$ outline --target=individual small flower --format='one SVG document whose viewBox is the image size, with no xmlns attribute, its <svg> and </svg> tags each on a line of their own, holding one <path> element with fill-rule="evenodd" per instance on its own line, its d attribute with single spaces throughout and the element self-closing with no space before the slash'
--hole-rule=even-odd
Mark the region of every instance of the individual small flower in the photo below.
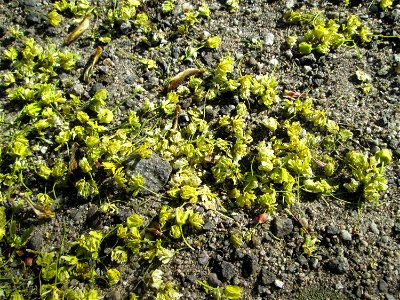
<svg viewBox="0 0 400 300">
<path fill-rule="evenodd" d="M 114 248 L 111 253 L 111 260 L 120 263 L 125 263 L 127 260 L 127 253 L 122 246 L 118 246 Z"/>
<path fill-rule="evenodd" d="M 157 269 L 151 273 L 151 279 L 152 281 L 151 286 L 156 289 L 159 289 L 161 286 L 163 282 L 162 277 L 163 279 L 163 272 L 161 270 Z"/>
<path fill-rule="evenodd" d="M 176 207 L 175 213 L 176 223 L 178 226 L 182 226 L 183 225 L 187 222 L 188 218 L 192 212 L 190 209 L 185 211 L 183 208 L 179 207 L 177 209 Z"/>
<path fill-rule="evenodd" d="M 86 173 L 87 173 L 91 171 L 92 169 L 86 157 L 83 157 L 83 158 L 79 160 L 79 166 L 85 174 Z"/>
<path fill-rule="evenodd" d="M 203 227 L 204 223 L 203 216 L 198 213 L 191 213 L 189 217 L 189 223 L 197 229 L 201 229 Z"/>
<path fill-rule="evenodd" d="M 181 228 L 177 225 L 173 225 L 170 230 L 170 236 L 175 239 L 179 239 L 182 235 Z"/>
<path fill-rule="evenodd" d="M 275 131 L 277 128 L 279 124 L 277 120 L 275 118 L 271 117 L 270 117 L 268 118 L 267 118 L 261 122 L 262 124 L 272 131 Z"/>
<path fill-rule="evenodd" d="M 238 286 L 230 285 L 228 285 L 224 288 L 223 293 L 226 298 L 227 299 L 236 300 L 241 298 L 242 294 L 242 288 Z"/>
<path fill-rule="evenodd" d="M 215 49 L 219 47 L 221 42 L 221 38 L 218 36 L 214 36 L 216 37 L 212 37 L 208 39 L 207 40 L 205 44 L 205 47 L 212 49 Z"/>
<path fill-rule="evenodd" d="M 390 163 L 392 159 L 392 152 L 388 149 L 383 149 L 375 153 L 375 158 L 386 165 Z"/>
<path fill-rule="evenodd" d="M 120 272 L 116 269 L 109 269 L 108 271 L 107 269 L 106 278 L 107 280 L 109 285 L 111 286 L 117 284 L 119 282 L 120 278 Z"/>
<path fill-rule="evenodd" d="M 199 8 L 198 11 L 198 15 L 204 17 L 209 18 L 207 19 L 211 18 L 211 14 L 210 9 L 207 4 L 207 3 L 204 2 Z"/>
<path fill-rule="evenodd" d="M 133 214 L 127 218 L 127 227 L 129 228 L 136 227 L 140 227 L 142 225 L 143 221 L 143 217 L 136 214 Z"/>
<path fill-rule="evenodd" d="M 78 121 L 82 123 L 86 123 L 89 119 L 89 115 L 86 113 L 82 111 L 78 111 L 77 113 L 77 117 Z"/>
<path fill-rule="evenodd" d="M 299 52 L 302 54 L 310 54 L 313 48 L 312 49 L 312 45 L 306 42 L 301 42 L 299 45 Z"/>
<path fill-rule="evenodd" d="M 172 11 L 174 7 L 174 5 L 173 1 L 169 1 L 167 0 L 162 3 L 161 9 L 164 14 L 168 13 Z"/>
<path fill-rule="evenodd" d="M 57 26 L 61 21 L 61 15 L 55 10 L 51 11 L 48 15 L 49 23 L 53 26 Z"/>
<path fill-rule="evenodd" d="M 186 185 L 181 188 L 181 198 L 185 200 L 189 200 L 191 202 L 195 202 L 197 199 L 197 192 L 196 188 L 191 186 Z"/>
<path fill-rule="evenodd" d="M 114 116 L 112 111 L 108 109 L 102 109 L 98 114 L 98 119 L 100 123 L 110 123 L 113 119 Z"/>
</svg>

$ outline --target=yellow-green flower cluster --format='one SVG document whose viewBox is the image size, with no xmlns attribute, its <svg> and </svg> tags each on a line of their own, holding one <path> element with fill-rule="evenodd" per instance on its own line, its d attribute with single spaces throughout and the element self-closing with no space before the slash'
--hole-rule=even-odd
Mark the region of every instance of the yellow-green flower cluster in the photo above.
<svg viewBox="0 0 400 300">
<path fill-rule="evenodd" d="M 347 42 L 357 43 L 357 41 L 366 42 L 370 42 L 372 34 L 367 26 L 363 25 L 356 15 L 348 15 L 346 22 L 342 24 L 338 24 L 335 20 L 326 18 L 320 14 L 315 15 L 309 14 L 304 14 L 294 11 L 290 11 L 284 14 L 285 21 L 292 24 L 297 23 L 303 24 L 306 23 L 312 23 L 313 28 L 306 32 L 303 38 L 301 38 L 298 47 L 299 52 L 302 54 L 308 54 L 314 51 L 321 54 L 329 53 L 331 49 L 335 49 Z"/>
</svg>

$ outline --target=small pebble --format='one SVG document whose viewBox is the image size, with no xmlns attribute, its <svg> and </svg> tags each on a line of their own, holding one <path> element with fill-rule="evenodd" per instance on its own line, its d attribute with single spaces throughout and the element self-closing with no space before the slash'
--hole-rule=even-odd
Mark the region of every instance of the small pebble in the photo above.
<svg viewBox="0 0 400 300">
<path fill-rule="evenodd" d="M 340 233 L 341 237 L 344 241 L 351 241 L 352 239 L 352 237 L 350 233 L 346 230 L 342 230 Z"/>
<path fill-rule="evenodd" d="M 336 283 L 335 288 L 338 290 L 340 290 L 344 288 L 343 284 L 341 282 L 337 282 L 339 283 Z"/>
<path fill-rule="evenodd" d="M 381 241 L 381 242 L 386 244 L 387 243 L 389 242 L 389 237 L 385 235 L 386 236 L 382 236 Z"/>
<path fill-rule="evenodd" d="M 399 233 L 400 231 L 400 222 L 395 222 L 394 226 L 393 227 L 393 231 L 397 233 Z"/>
<path fill-rule="evenodd" d="M 328 225 L 325 230 L 325 232 L 329 235 L 338 235 L 340 232 L 338 228 L 336 226 L 332 225 Z"/>
<path fill-rule="evenodd" d="M 295 1 L 293 0 L 287 0 L 285 5 L 287 5 L 285 6 L 289 9 L 293 8 L 294 4 L 295 6 Z"/>
<path fill-rule="evenodd" d="M 279 289 L 283 288 L 284 284 L 284 282 L 280 280 L 276 279 L 274 282 L 274 285 L 279 288 L 281 288 Z"/>
<path fill-rule="evenodd" d="M 217 274 L 215 273 L 210 273 L 207 280 L 208 284 L 213 287 L 218 287 L 223 285 L 223 284 L 218 278 Z"/>
<path fill-rule="evenodd" d="M 273 34 L 269 32 L 264 36 L 264 41 L 265 45 L 269 46 L 273 44 L 274 42 L 274 34 Z"/>
<path fill-rule="evenodd" d="M 229 281 L 230 280 L 234 277 L 235 273 L 235 269 L 233 264 L 229 262 L 223 261 L 221 265 L 221 273 L 224 280 L 225 278 L 225 281 Z"/>
<path fill-rule="evenodd" d="M 309 227 L 308 220 L 305 218 L 303 217 L 299 219 L 299 222 L 304 229 L 308 229 Z"/>
<path fill-rule="evenodd" d="M 306 72 L 306 74 L 312 71 L 312 67 L 307 65 L 306 64 L 303 68 L 305 74 Z"/>
<path fill-rule="evenodd" d="M 311 264 L 311 268 L 315 270 L 318 269 L 319 265 L 319 259 L 315 257 L 312 257 L 310 260 Z"/>
<path fill-rule="evenodd" d="M 198 261 L 201 265 L 205 265 L 209 262 L 210 258 L 208 254 L 206 252 L 202 252 L 198 257 Z"/>
<path fill-rule="evenodd" d="M 292 232 L 293 228 L 293 224 L 291 219 L 283 217 L 276 217 L 272 223 L 271 231 L 272 229 L 273 234 L 279 238 L 281 238 L 288 235 Z"/>
<path fill-rule="evenodd" d="M 292 58 L 293 56 L 293 55 L 292 51 L 289 49 L 284 52 L 286 53 L 284 53 L 287 58 Z"/>
<path fill-rule="evenodd" d="M 279 65 L 279 61 L 275 58 L 273 58 L 270 60 L 270 64 L 274 66 L 275 66 Z"/>
<path fill-rule="evenodd" d="M 124 22 L 120 25 L 120 29 L 123 34 L 128 34 L 132 29 L 131 23 L 127 21 L 125 22 Z"/>
<path fill-rule="evenodd" d="M 269 270 L 265 267 L 263 267 L 260 273 L 260 279 L 261 285 L 266 286 L 272 284 L 274 281 L 275 283 L 276 278 L 275 274 L 273 272 Z"/>
<path fill-rule="evenodd" d="M 298 261 L 300 265 L 305 266 L 309 263 L 308 262 L 304 255 L 301 255 L 298 257 Z"/>
<path fill-rule="evenodd" d="M 386 294 L 385 297 L 386 300 L 396 300 L 396 299 L 393 295 L 389 294 Z"/>
<path fill-rule="evenodd" d="M 392 18 L 395 19 L 395 20 L 400 18 L 400 9 L 394 9 L 392 12 Z"/>
<path fill-rule="evenodd" d="M 259 260 L 257 256 L 253 254 L 248 254 L 243 258 L 242 275 L 246 278 L 250 277 L 250 276 L 256 272 L 257 272 L 258 266 L 259 265 L 258 262 Z"/>
<path fill-rule="evenodd" d="M 350 267 L 347 258 L 343 257 L 344 256 L 340 256 L 335 258 L 330 259 L 327 263 L 327 268 L 336 274 L 344 274 L 349 271 Z"/>
<path fill-rule="evenodd" d="M 371 222 L 369 227 L 372 232 L 378 235 L 380 232 L 377 226 L 374 222 Z"/>
<path fill-rule="evenodd" d="M 380 281 L 379 279 L 378 287 L 380 291 L 384 293 L 388 292 L 388 286 L 386 282 L 382 279 Z"/>
</svg>

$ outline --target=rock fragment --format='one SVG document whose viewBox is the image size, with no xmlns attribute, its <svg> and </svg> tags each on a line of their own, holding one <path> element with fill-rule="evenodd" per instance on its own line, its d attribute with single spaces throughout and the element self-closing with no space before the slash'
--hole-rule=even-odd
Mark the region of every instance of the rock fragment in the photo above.
<svg viewBox="0 0 400 300">
<path fill-rule="evenodd" d="M 148 195 L 152 192 L 157 192 L 161 190 L 167 182 L 169 178 L 172 171 L 172 168 L 170 164 L 155 153 L 153 152 L 149 158 L 137 160 L 132 161 L 127 164 L 127 174 L 132 177 L 140 174 L 144 179 L 144 189 L 139 190 L 141 195 Z"/>
<path fill-rule="evenodd" d="M 225 261 L 224 260 L 221 264 L 221 271 L 223 278 L 227 281 L 231 280 L 234 277 L 235 273 L 234 265 L 232 263 Z"/>
<path fill-rule="evenodd" d="M 328 261 L 326 267 L 332 272 L 336 274 L 343 274 L 349 271 L 350 267 L 347 258 L 346 258 L 342 256 L 334 258 L 333 258 Z"/>
<path fill-rule="evenodd" d="M 279 238 L 283 238 L 284 236 L 288 235 L 292 232 L 293 228 L 293 223 L 291 219 L 284 217 L 276 217 L 272 223 L 272 228 L 271 228 L 274 235 Z"/>
<path fill-rule="evenodd" d="M 248 254 L 247 256 L 246 254 L 243 260 L 242 273 L 245 278 L 247 278 L 249 277 L 257 271 L 258 265 L 258 258 L 256 255 L 252 254 Z"/>
</svg>

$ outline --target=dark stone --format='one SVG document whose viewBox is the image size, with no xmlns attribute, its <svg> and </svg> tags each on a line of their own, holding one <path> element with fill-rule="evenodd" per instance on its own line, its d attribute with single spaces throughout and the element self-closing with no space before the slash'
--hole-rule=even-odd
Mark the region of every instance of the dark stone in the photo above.
<svg viewBox="0 0 400 300">
<path fill-rule="evenodd" d="M 83 222 L 82 220 L 84 220 L 85 214 L 83 209 L 75 208 L 77 209 L 72 209 L 70 212 L 70 214 L 73 220 L 76 224 L 79 224 Z"/>
<path fill-rule="evenodd" d="M 5 27 L 0 25 L 0 37 L 3 37 L 5 35 L 6 29 Z"/>
<path fill-rule="evenodd" d="M 114 217 L 115 221 L 115 222 L 119 223 L 126 222 L 127 218 L 132 215 L 133 212 L 131 210 L 125 209 L 123 210 L 118 210 Z"/>
<path fill-rule="evenodd" d="M 218 262 L 222 262 L 223 261 L 223 257 L 219 254 L 216 254 L 214 257 L 215 261 Z"/>
<path fill-rule="evenodd" d="M 33 0 L 20 0 L 19 2 L 22 8 L 27 9 L 25 8 L 32 9 L 30 8 L 35 7 L 41 5 L 39 1 Z"/>
<path fill-rule="evenodd" d="M 107 300 L 119 300 L 123 299 L 123 298 L 120 291 L 118 290 L 113 290 L 108 294 L 110 295 L 106 295 L 104 299 Z"/>
<path fill-rule="evenodd" d="M 198 261 L 201 265 L 205 265 L 209 262 L 210 258 L 210 256 L 206 253 L 208 252 L 204 252 L 200 253 L 197 259 L 198 259 Z"/>
<path fill-rule="evenodd" d="M 393 9 L 392 14 L 391 14 L 393 19 L 396 20 L 400 19 L 400 9 Z"/>
<path fill-rule="evenodd" d="M 223 286 L 223 284 L 218 278 L 217 274 L 215 273 L 210 273 L 207 279 L 208 284 L 213 287 L 219 287 Z"/>
<path fill-rule="evenodd" d="M 308 261 L 304 255 L 300 255 L 298 258 L 298 261 L 301 266 L 308 266 Z"/>
<path fill-rule="evenodd" d="M 237 250 L 236 248 L 235 255 L 235 259 L 239 260 L 243 259 L 244 255 L 244 254 L 242 250 L 238 248 Z"/>
<path fill-rule="evenodd" d="M 179 47 L 173 47 L 172 52 L 171 54 L 173 59 L 177 59 L 181 56 L 180 55 Z"/>
<path fill-rule="evenodd" d="M 386 293 L 388 292 L 388 286 L 386 282 L 382 279 L 380 281 L 379 279 L 378 287 L 381 292 Z"/>
<path fill-rule="evenodd" d="M 160 85 L 159 80 L 156 76 L 152 76 L 147 79 L 144 85 L 144 87 L 145 89 L 150 90 Z"/>
<path fill-rule="evenodd" d="M 190 274 L 192 275 L 187 275 L 185 278 L 186 281 L 192 284 L 195 284 L 197 279 L 196 275 Z"/>
<path fill-rule="evenodd" d="M 232 279 L 233 278 L 235 274 L 235 270 L 233 264 L 229 262 L 223 261 L 221 264 L 221 273 L 224 279 L 228 281 Z"/>
<path fill-rule="evenodd" d="M 396 300 L 396 299 L 393 295 L 389 294 L 385 294 L 385 300 Z"/>
<path fill-rule="evenodd" d="M 86 218 L 85 225 L 90 228 L 95 229 L 97 229 L 101 223 L 101 215 L 100 211 L 97 210 L 97 207 L 93 206 L 91 207 L 90 207 L 87 213 Z"/>
<path fill-rule="evenodd" d="M 395 222 L 394 226 L 393 227 L 393 231 L 397 233 L 399 233 L 400 231 L 400 222 Z"/>
<path fill-rule="evenodd" d="M 40 24 L 44 21 L 43 18 L 43 14 L 42 12 L 30 9 L 26 11 L 28 12 L 27 13 L 26 18 L 27 24 L 32 25 Z"/>
<path fill-rule="evenodd" d="M 340 232 L 338 228 L 336 226 L 332 225 L 328 225 L 325 229 L 325 232 L 329 235 L 338 235 Z"/>
<path fill-rule="evenodd" d="M 293 229 L 293 223 L 291 219 L 284 217 L 278 217 L 273 220 L 271 228 L 272 232 L 276 237 L 281 238 L 291 233 Z"/>
<path fill-rule="evenodd" d="M 121 33 L 126 35 L 130 33 L 132 29 L 131 23 L 128 21 L 123 22 L 120 26 L 120 29 Z"/>
<path fill-rule="evenodd" d="M 243 277 L 247 278 L 257 272 L 258 266 L 258 258 L 256 255 L 252 254 L 245 255 L 242 266 L 242 273 Z"/>
<path fill-rule="evenodd" d="M 356 293 L 356 296 L 360 299 L 361 299 L 364 293 L 364 287 L 360 286 L 358 286 L 355 293 Z"/>
<path fill-rule="evenodd" d="M 264 266 L 261 270 L 259 277 L 261 285 L 265 286 L 270 285 L 274 283 L 276 279 L 276 275 L 271 271 L 269 270 L 265 267 Z"/>
<path fill-rule="evenodd" d="M 45 31 L 47 36 L 51 36 L 53 37 L 57 35 L 58 33 L 59 35 L 59 31 L 57 30 L 58 29 L 52 26 L 47 26 L 46 30 Z"/>
<path fill-rule="evenodd" d="M 312 53 L 301 57 L 300 60 L 303 64 L 308 64 L 316 62 L 316 59 L 314 54 Z"/>
<path fill-rule="evenodd" d="M 94 83 L 90 90 L 90 95 L 92 96 L 96 95 L 94 94 L 100 90 L 105 88 L 103 84 L 101 83 L 95 82 L 97 83 Z"/>
<path fill-rule="evenodd" d="M 216 107 L 206 106 L 205 111 L 205 115 L 207 120 L 213 120 L 218 117 L 218 109 L 214 108 Z"/>
<path fill-rule="evenodd" d="M 207 65 L 213 65 L 215 62 L 214 57 L 213 59 L 212 53 L 208 52 L 201 52 L 201 55 L 203 59 Z"/>
<path fill-rule="evenodd" d="M 377 125 L 381 127 L 384 127 L 388 125 L 389 121 L 387 116 L 384 116 L 377 121 Z"/>
<path fill-rule="evenodd" d="M 310 267 L 315 270 L 318 269 L 319 265 L 319 259 L 316 257 L 311 257 L 310 260 Z"/>
<path fill-rule="evenodd" d="M 394 154 L 398 157 L 400 157 L 400 148 L 398 148 L 394 150 Z"/>
<path fill-rule="evenodd" d="M 42 232 L 41 232 L 36 229 L 34 229 L 34 230 L 31 236 L 32 236 L 29 242 L 30 246 L 30 249 L 33 250 L 39 251 L 42 250 L 43 239 L 43 235 Z"/>
<path fill-rule="evenodd" d="M 205 231 L 209 231 L 215 228 L 215 223 L 212 221 L 209 220 L 204 223 L 206 224 L 204 224 L 202 229 Z"/>
<path fill-rule="evenodd" d="M 315 79 L 314 82 L 315 86 L 322 86 L 324 83 L 325 82 L 324 79 Z"/>
<path fill-rule="evenodd" d="M 107 66 L 100 66 L 96 69 L 98 69 L 98 73 L 101 75 L 110 75 L 110 71 L 111 72 L 109 67 Z"/>
<path fill-rule="evenodd" d="M 400 143 L 400 141 L 394 138 L 393 138 L 388 141 L 388 145 L 391 149 L 395 149 L 398 148 L 398 147 Z"/>
<path fill-rule="evenodd" d="M 124 79 L 124 82 L 127 84 L 133 84 L 135 82 L 135 78 L 134 76 L 130 74 L 131 75 L 127 75 Z"/>
<path fill-rule="evenodd" d="M 342 256 L 342 257 L 333 258 L 328 261 L 326 265 L 328 269 L 332 272 L 336 274 L 343 274 L 349 271 L 350 268 L 349 265 L 347 258 L 346 258 Z"/>
<path fill-rule="evenodd" d="M 153 194 L 150 192 L 158 192 L 162 189 L 169 179 L 172 169 L 171 165 L 165 160 L 160 157 L 160 156 L 153 152 L 149 158 L 137 160 L 130 161 L 127 165 L 127 176 L 133 177 L 140 174 L 144 179 L 144 189 L 139 190 L 141 195 L 148 195 Z"/>
<path fill-rule="evenodd" d="M 235 106 L 233 105 L 225 105 L 221 107 L 220 113 L 223 115 L 229 115 L 235 110 Z"/>
<path fill-rule="evenodd" d="M 163 39 L 162 35 L 155 31 L 151 31 L 153 32 L 149 32 L 147 36 L 147 39 L 150 44 L 151 47 L 155 47 L 160 45 Z"/>
</svg>

